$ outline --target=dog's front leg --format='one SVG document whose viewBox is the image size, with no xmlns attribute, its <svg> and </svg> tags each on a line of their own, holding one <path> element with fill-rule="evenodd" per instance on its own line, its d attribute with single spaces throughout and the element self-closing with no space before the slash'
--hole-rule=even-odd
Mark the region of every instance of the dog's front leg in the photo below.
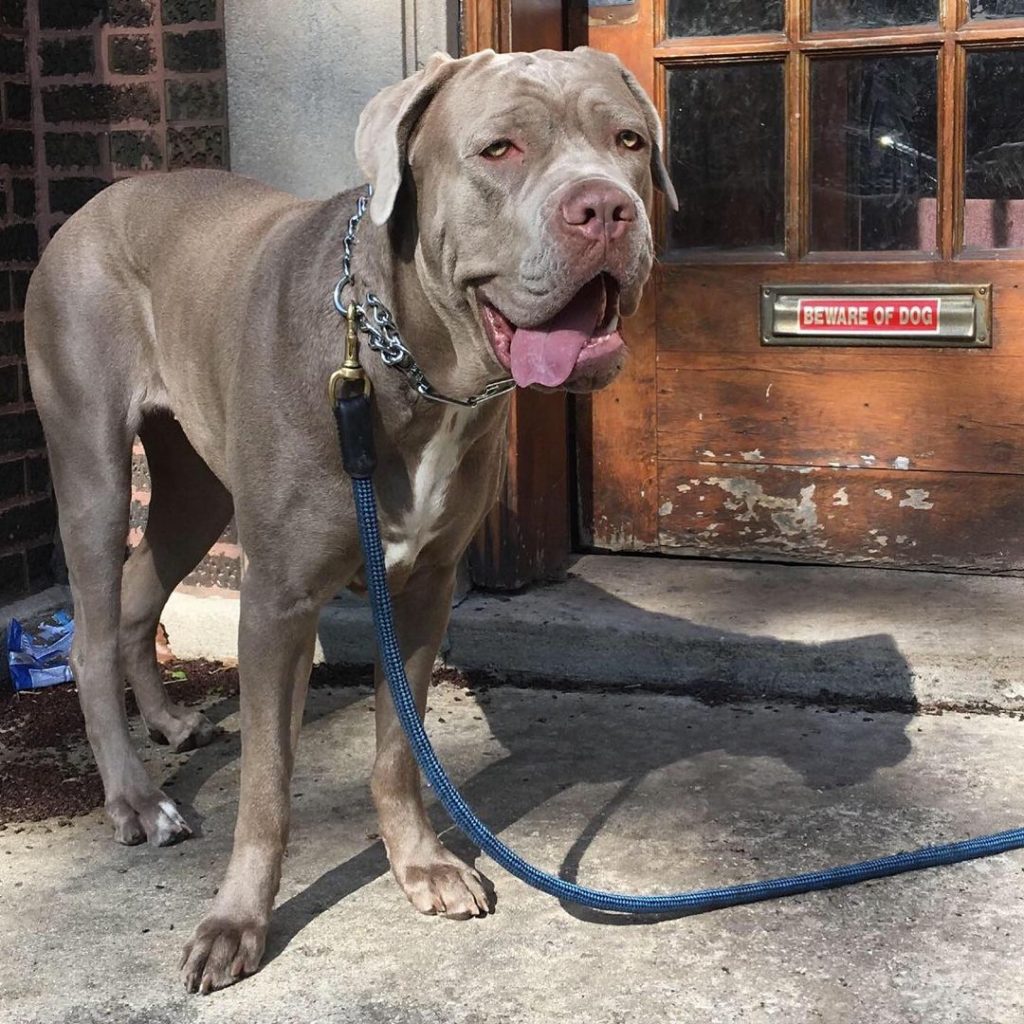
<svg viewBox="0 0 1024 1024">
<path fill-rule="evenodd" d="M 372 777 L 372 792 L 378 812 L 380 828 L 394 876 L 412 904 L 423 913 L 460 918 L 485 915 L 492 907 L 492 900 L 480 875 L 447 849 L 440 842 L 427 817 L 423 806 L 419 771 L 397 717 L 379 662 L 376 671 L 376 726 L 377 752 Z M 420 572 L 413 576 L 394 600 L 395 623 L 407 673 L 421 719 L 425 711 L 432 668 L 449 618 L 455 576 L 454 567 Z"/>
<path fill-rule="evenodd" d="M 282 859 L 288 835 L 290 808 L 290 781 L 296 749 L 291 726 L 294 704 L 302 702 L 311 669 L 319 607 L 309 602 L 282 604 L 276 581 L 266 580 L 256 567 L 250 567 L 243 582 L 239 639 L 241 736 L 242 740 L 240 801 L 231 860 L 213 906 L 197 927 L 185 947 L 180 967 L 187 990 L 207 992 L 230 984 L 259 968 L 273 902 L 279 886 Z"/>
</svg>

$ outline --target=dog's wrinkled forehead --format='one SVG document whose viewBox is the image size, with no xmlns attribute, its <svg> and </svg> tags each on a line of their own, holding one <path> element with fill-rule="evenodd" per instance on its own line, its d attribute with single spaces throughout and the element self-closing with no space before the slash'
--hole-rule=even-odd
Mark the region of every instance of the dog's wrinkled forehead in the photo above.
<svg viewBox="0 0 1024 1024">
<path fill-rule="evenodd" d="M 495 141 L 518 131 L 528 144 L 545 146 L 561 137 L 579 152 L 585 143 L 595 150 L 611 148 L 614 130 L 630 129 L 641 132 L 649 147 L 651 179 L 675 207 L 675 195 L 662 158 L 662 127 L 655 108 L 634 77 L 613 56 L 583 47 L 569 53 L 553 51 L 499 55 L 489 51 L 456 60 L 436 53 L 421 71 L 379 93 L 364 110 L 356 137 L 357 156 L 375 191 L 370 213 L 376 223 L 383 224 L 391 215 L 407 167 L 433 174 L 442 164 L 458 178 L 460 161 L 465 162 Z M 646 200 L 651 186 L 645 182 L 640 190 Z"/>
<path fill-rule="evenodd" d="M 557 136 L 588 136 L 600 131 L 606 122 L 646 130 L 645 112 L 625 82 L 619 62 L 595 51 L 541 52 L 483 56 L 451 78 L 425 112 L 411 145 L 410 160 L 413 164 L 426 148 L 433 152 L 439 142 L 447 139 L 457 157 L 468 157 L 505 133 L 520 132 L 534 142 L 547 143 Z"/>
</svg>

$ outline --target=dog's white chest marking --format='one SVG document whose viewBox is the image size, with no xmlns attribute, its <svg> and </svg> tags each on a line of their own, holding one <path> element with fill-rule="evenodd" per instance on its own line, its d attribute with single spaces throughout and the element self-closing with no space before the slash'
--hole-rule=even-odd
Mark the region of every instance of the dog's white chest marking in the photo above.
<svg viewBox="0 0 1024 1024">
<path fill-rule="evenodd" d="M 463 452 L 463 435 L 473 414 L 472 410 L 453 407 L 445 409 L 439 427 L 426 444 L 414 469 L 411 481 L 411 504 L 402 516 L 398 517 L 388 535 L 385 552 L 387 568 L 412 565 L 422 549 L 436 537 L 443 526 L 446 498 Z"/>
</svg>

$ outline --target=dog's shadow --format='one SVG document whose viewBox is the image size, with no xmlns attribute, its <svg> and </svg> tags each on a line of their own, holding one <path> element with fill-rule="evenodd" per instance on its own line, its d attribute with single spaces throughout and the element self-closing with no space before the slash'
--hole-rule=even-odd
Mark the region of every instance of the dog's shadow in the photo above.
<svg viewBox="0 0 1024 1024">
<path fill-rule="evenodd" d="M 555 690 L 524 703 L 522 692 L 498 686 L 477 693 L 477 702 L 491 732 L 507 755 L 486 763 L 461 786 L 465 799 L 497 834 L 576 784 L 612 784 L 617 790 L 592 816 L 564 857 L 558 874 L 573 881 L 588 846 L 649 772 L 716 751 L 742 757 L 778 759 L 801 776 L 806 786 L 819 790 L 846 786 L 867 780 L 877 769 L 898 764 L 911 751 L 906 729 L 916 702 L 909 668 L 891 636 L 882 634 L 816 645 L 760 638 L 767 673 L 775 673 L 781 660 L 813 670 L 828 665 L 837 690 L 863 693 L 865 676 L 886 676 L 884 710 L 901 712 L 863 719 L 855 739 L 855 755 L 836 759 L 833 730 L 812 728 L 795 735 L 791 728 L 717 728 L 711 731 L 687 724 L 685 704 L 667 714 L 661 703 L 643 735 L 629 734 L 627 726 L 602 714 L 576 713 L 562 721 L 560 708 L 571 704 Z M 380 841 L 331 869 L 275 909 L 266 952 L 267 962 L 278 956 L 312 919 L 388 871 L 385 851 Z M 751 641 L 749 636 L 688 623 L 695 642 L 719 651 L 721 671 L 680 687 L 708 703 L 733 703 L 736 716 L 750 713 L 732 675 L 736 645 Z M 196 752 L 170 792 L 188 807 L 211 774 L 240 752 L 237 734 Z M 304 724 L 345 712 L 366 696 L 367 673 L 354 671 L 352 688 L 332 688 L 328 698 L 310 702 Z M 452 827 L 442 809 L 434 806 L 430 816 L 450 848 L 472 864 L 480 851 Z M 566 910 L 582 919 L 619 924 L 650 923 L 652 918 L 600 914 L 565 905 Z M 795 616 L 821 607 L 828 598 L 814 592 L 785 610 Z M 224 701 L 211 710 L 211 717 L 221 720 L 237 708 L 237 698 Z M 748 697 L 761 691 L 748 672 L 741 688 Z M 647 695 L 639 690 L 625 700 L 642 709 Z M 665 616 L 651 611 L 647 625 L 653 627 Z M 622 649 L 622 666 L 630 665 L 630 650 Z M 618 600 L 600 591 L 593 596 L 605 602 Z M 537 700 L 548 705 L 538 723 Z"/>
</svg>

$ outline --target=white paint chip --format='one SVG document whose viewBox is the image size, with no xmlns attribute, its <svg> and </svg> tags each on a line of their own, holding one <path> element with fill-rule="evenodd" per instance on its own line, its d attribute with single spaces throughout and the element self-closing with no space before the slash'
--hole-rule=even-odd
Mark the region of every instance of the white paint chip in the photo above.
<svg viewBox="0 0 1024 1024">
<path fill-rule="evenodd" d="M 659 507 L 658 512 L 659 516 L 666 516 L 671 514 L 673 510 L 673 503 L 670 501 L 666 501 Z"/>
<path fill-rule="evenodd" d="M 748 451 L 744 451 L 740 453 L 743 459 L 748 462 L 760 462 L 764 461 L 764 457 L 759 448 Z"/>
<path fill-rule="evenodd" d="M 875 494 L 881 497 L 886 500 L 892 500 L 893 494 L 891 490 L 887 488 L 876 488 L 874 491 Z"/>
<path fill-rule="evenodd" d="M 933 509 L 934 503 L 927 500 L 931 493 L 927 490 L 914 488 L 905 490 L 907 497 L 900 500 L 899 507 L 904 507 L 922 510 Z"/>
<path fill-rule="evenodd" d="M 850 503 L 848 494 L 845 486 L 841 486 L 834 494 L 832 500 L 832 506 L 848 506 Z"/>
<path fill-rule="evenodd" d="M 897 470 L 909 470 L 911 463 L 910 457 L 902 456 L 898 456 L 893 460 L 892 467 Z"/>
</svg>

